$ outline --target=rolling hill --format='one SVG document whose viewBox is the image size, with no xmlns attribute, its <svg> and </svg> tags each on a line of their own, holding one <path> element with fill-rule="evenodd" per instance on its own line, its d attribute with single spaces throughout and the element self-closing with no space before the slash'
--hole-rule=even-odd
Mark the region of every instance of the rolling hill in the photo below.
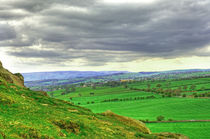
<svg viewBox="0 0 210 139">
<path fill-rule="evenodd" d="M 52 98 L 51 98 L 44 92 L 38 92 L 32 91 L 23 85 L 23 77 L 19 74 L 12 74 L 7 70 L 3 68 L 0 62 L 0 113 L 1 111 L 0 120 L 0 138 L 8 139 L 22 139 L 20 138 L 29 139 L 46 139 L 69 138 L 161 138 L 159 139 L 170 138 L 184 139 L 188 137 L 178 134 L 168 133 L 164 133 L 152 134 L 148 128 L 143 123 L 133 119 L 118 115 L 110 111 L 105 111 L 107 112 L 97 114 L 86 108 L 74 105 L 69 102 Z"/>
<path fill-rule="evenodd" d="M 53 72 L 38 72 L 26 73 L 22 73 L 23 77 L 24 75 L 25 81 L 37 81 L 41 80 L 58 79 L 62 79 L 79 78 L 84 78 L 91 77 L 102 76 L 111 75 L 127 73 L 128 72 L 122 71 L 102 71 L 98 72 L 94 71 L 57 71 Z"/>
</svg>

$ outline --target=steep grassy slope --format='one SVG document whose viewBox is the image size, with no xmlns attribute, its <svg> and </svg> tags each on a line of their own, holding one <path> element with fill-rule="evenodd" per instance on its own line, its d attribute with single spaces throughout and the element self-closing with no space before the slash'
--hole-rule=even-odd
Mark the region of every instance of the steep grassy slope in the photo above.
<svg viewBox="0 0 210 139">
<path fill-rule="evenodd" d="M 24 87 L 24 79 L 22 75 L 18 73 L 17 74 L 13 74 L 11 73 L 7 70 L 3 68 L 1 61 L 0 62 L 0 82 L 1 84 L 12 83 L 16 84 L 18 86 Z"/>
<path fill-rule="evenodd" d="M 20 79 L 21 75 L 15 75 L 4 69 L 1 65 L 0 74 L 0 128 L 0 138 L 6 138 L 13 139 L 24 138 L 28 139 L 35 138 L 39 139 L 68 138 L 143 138 L 188 138 L 178 134 L 165 133 L 159 134 L 151 134 L 150 130 L 142 123 L 138 121 L 125 117 L 117 115 L 109 111 L 99 114 L 95 114 L 88 109 L 77 106 L 65 101 L 55 99 L 48 97 L 46 93 L 42 92 L 38 92 L 32 91 L 24 87 L 22 79 Z"/>
</svg>

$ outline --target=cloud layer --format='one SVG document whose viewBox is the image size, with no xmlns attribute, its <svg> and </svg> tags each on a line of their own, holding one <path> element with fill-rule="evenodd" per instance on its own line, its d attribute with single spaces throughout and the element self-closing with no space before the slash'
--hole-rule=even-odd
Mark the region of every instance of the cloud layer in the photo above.
<svg viewBox="0 0 210 139">
<path fill-rule="evenodd" d="M 83 65 L 94 66 L 101 66 L 111 62 L 127 62 L 145 58 L 168 58 L 192 56 L 210 56 L 207 50 L 210 45 L 210 0 L 178 0 L 174 1 L 168 0 L 156 0 L 155 2 L 147 4 L 141 3 L 121 3 L 117 4 L 110 3 L 100 0 L 34 0 L 9 0 L 1 2 L 0 11 L 0 47 L 4 47 L 9 55 L 29 59 L 34 59 L 38 61 L 49 63 L 67 63 L 81 58 L 84 62 Z"/>
</svg>

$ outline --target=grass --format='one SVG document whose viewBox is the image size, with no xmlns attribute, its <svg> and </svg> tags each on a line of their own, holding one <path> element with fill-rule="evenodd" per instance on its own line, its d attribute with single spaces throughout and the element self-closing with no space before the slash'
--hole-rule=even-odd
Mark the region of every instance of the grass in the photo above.
<svg viewBox="0 0 210 139">
<path fill-rule="evenodd" d="M 72 100 L 75 104 L 80 103 L 83 105 L 86 105 L 88 101 L 89 102 L 100 103 L 105 100 L 108 99 L 116 99 L 114 98 L 122 99 L 126 98 L 130 99 L 131 98 L 133 99 L 137 97 L 145 97 L 153 95 L 154 96 L 157 98 L 161 98 L 159 97 L 161 96 L 153 93 L 142 92 L 138 91 L 132 91 L 128 93 L 116 94 L 112 94 L 100 96 L 96 96 L 82 97 L 78 97 L 72 98 Z M 69 98 L 65 99 L 68 100 L 69 100 Z"/>
<path fill-rule="evenodd" d="M 1 133 L 0 138 L 4 136 L 8 138 L 60 138 L 64 137 L 71 138 L 88 138 L 99 137 L 102 135 L 106 136 L 110 138 L 121 138 L 132 135 L 129 135 L 129 132 L 133 132 L 133 137 L 136 132 L 139 132 L 135 126 L 129 126 L 122 122 L 103 115 L 93 113 L 89 110 L 81 107 L 75 106 L 73 104 L 59 100 L 47 97 L 42 93 L 31 91 L 14 85 L 10 85 L 7 89 L 1 86 L 0 97 L 1 95 L 0 104 L 0 109 L 1 113 L 0 118 Z M 121 128 L 120 132 L 117 128 Z M 143 129 L 142 132 L 147 133 Z M 141 125 L 144 126 L 144 124 Z"/>
<path fill-rule="evenodd" d="M 192 123 L 187 122 L 185 123 L 153 123 L 147 123 L 146 125 L 150 128 L 152 132 L 166 132 L 181 133 L 188 136 L 191 139 L 205 139 L 210 138 L 210 122 L 190 122 Z"/>
<path fill-rule="evenodd" d="M 151 82 L 153 81 L 138 82 L 130 84 L 129 87 L 132 87 L 140 89 L 147 88 L 147 85 L 150 84 L 152 89 L 157 87 L 157 84 L 161 84 L 161 88 L 166 89 L 170 88 L 171 89 L 175 89 L 179 87 L 180 87 L 184 88 L 182 87 L 186 86 L 188 87 L 186 91 L 195 91 L 202 88 L 203 87 L 205 87 L 206 90 L 210 89 L 210 78 L 197 78 L 193 79 L 173 80 L 172 79 L 162 80 L 158 81 L 158 80 Z M 194 90 L 190 90 L 190 86 L 192 85 L 196 85 L 196 89 Z"/>
<path fill-rule="evenodd" d="M 141 119 L 156 120 L 156 116 L 163 115 L 166 119 L 183 120 L 189 120 L 193 119 L 196 120 L 203 119 L 201 120 L 209 119 L 210 111 L 210 99 L 201 99 L 181 98 L 163 98 L 159 99 L 153 99 L 132 101 L 118 102 L 100 103 L 85 105 L 81 105 L 90 109 L 94 112 L 99 113 L 104 111 L 108 109 L 118 114 L 130 117 L 136 119 Z"/>
<path fill-rule="evenodd" d="M 107 86 L 103 87 L 97 87 L 95 90 L 90 87 L 79 88 L 81 87 L 76 88 L 76 91 L 66 95 L 61 95 L 62 90 L 58 90 L 54 92 L 56 98 L 73 102 L 87 108 L 91 109 L 95 113 L 99 113 L 103 112 L 107 110 L 111 110 L 117 114 L 133 118 L 139 120 L 139 119 L 144 120 L 154 121 L 157 117 L 161 115 L 165 117 L 165 120 L 171 119 L 176 120 L 205 120 L 209 119 L 210 111 L 210 99 L 206 98 L 192 98 L 191 95 L 195 93 L 205 93 L 210 91 L 210 78 L 209 77 L 205 78 L 198 78 L 178 80 L 171 79 L 163 80 L 159 80 L 139 82 L 133 82 L 129 83 L 127 88 L 123 88 L 122 86 L 116 87 L 111 87 Z M 192 138 L 196 138 L 209 137 L 209 133 L 206 132 L 210 129 L 210 124 L 207 122 L 197 122 L 193 123 L 151 123 L 147 125 L 151 128 L 152 132 L 170 132 L 181 133 L 189 136 Z M 151 88 L 157 88 L 157 84 L 161 84 L 161 88 L 166 89 L 173 89 L 182 88 L 182 94 L 186 94 L 188 96 L 186 98 L 180 97 L 162 98 L 161 94 L 157 94 L 149 92 L 135 90 L 129 89 L 130 88 L 144 89 L 148 88 L 148 84 L 150 84 Z M 118 97 L 118 101 L 115 102 L 101 102 L 104 100 L 110 99 L 114 99 Z M 152 99 L 146 99 L 147 96 L 152 96 L 152 95 L 156 97 Z M 134 100 L 135 97 L 144 97 L 144 99 Z M 193 90 L 189 88 L 193 85 L 197 87 Z M 129 99 L 126 101 L 119 101 L 121 99 L 125 99 Z M 94 96 L 89 94 L 94 91 Z M 183 89 L 185 85 L 188 89 Z M 72 97 L 72 100 L 69 98 Z M 81 94 L 81 96 L 78 95 Z"/>
<path fill-rule="evenodd" d="M 89 109 L 74 105 L 69 102 L 49 97 L 45 92 L 38 92 L 32 91 L 22 86 L 21 81 L 17 75 L 14 75 L 3 69 L 5 72 L 0 75 L 0 133 L 0 138 L 17 139 L 46 139 L 69 138 L 81 139 L 84 138 L 119 138 L 121 139 L 126 138 L 130 138 L 137 139 L 140 135 L 145 137 L 150 136 L 157 138 L 161 136 L 160 134 L 152 134 L 145 124 L 139 121 L 123 116 L 118 115 L 110 111 L 104 113 L 96 114 Z M 186 138 L 181 135 L 173 134 L 170 138 Z M 1 72 L 2 67 L 0 67 Z"/>
</svg>

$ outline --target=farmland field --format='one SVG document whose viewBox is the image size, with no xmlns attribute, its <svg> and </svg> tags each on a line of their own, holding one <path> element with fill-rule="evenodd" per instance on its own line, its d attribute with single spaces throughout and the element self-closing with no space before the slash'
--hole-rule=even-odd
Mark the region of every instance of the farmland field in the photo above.
<svg viewBox="0 0 210 139">
<path fill-rule="evenodd" d="M 101 113 L 105 111 L 110 110 L 117 114 L 133 118 L 138 120 L 149 121 L 156 121 L 158 116 L 163 116 L 165 121 L 170 120 L 210 120 L 210 101 L 209 97 L 199 97 L 199 94 L 208 93 L 210 89 L 210 78 L 191 78 L 193 79 L 176 80 L 168 79 L 166 80 L 130 81 L 126 83 L 127 87 L 125 87 L 125 84 L 112 87 L 105 85 L 103 86 L 99 85 L 94 88 L 90 86 L 85 87 L 77 86 L 74 92 L 71 92 L 66 94 L 62 94 L 66 89 L 60 89 L 52 92 L 48 92 L 49 95 L 53 93 L 53 97 L 64 100 L 69 101 L 77 105 L 91 109 L 95 113 Z M 188 122 L 184 123 L 147 123 L 147 126 L 154 132 L 172 132 L 184 134 L 194 139 L 199 138 L 210 136 L 206 131 L 210 131 L 210 122 Z M 170 91 L 172 95 L 167 96 Z M 176 94 L 178 89 L 178 95 L 173 95 Z M 183 94 L 187 94 L 183 98 Z M 169 91 L 165 93 L 164 90 Z M 197 98 L 195 94 L 198 94 Z M 163 92 L 158 92 L 160 90 Z"/>
<path fill-rule="evenodd" d="M 149 123 L 145 124 L 150 128 L 152 132 L 156 133 L 161 132 L 166 132 L 181 133 L 190 137 L 190 139 L 206 139 L 210 138 L 210 122 L 190 122 L 192 123 L 187 122 L 185 123 Z"/>
<path fill-rule="evenodd" d="M 81 105 L 88 108 L 89 108 L 94 112 L 98 113 L 103 112 L 107 110 L 110 110 L 118 114 L 126 116 L 137 119 L 143 119 L 156 120 L 156 116 L 163 115 L 166 119 L 183 120 L 202 120 L 209 119 L 210 111 L 210 99 L 202 99 L 178 98 L 167 98 L 161 99 L 163 98 L 159 99 L 149 99 L 133 101 L 117 102 L 98 103 L 86 105 Z"/>
</svg>

